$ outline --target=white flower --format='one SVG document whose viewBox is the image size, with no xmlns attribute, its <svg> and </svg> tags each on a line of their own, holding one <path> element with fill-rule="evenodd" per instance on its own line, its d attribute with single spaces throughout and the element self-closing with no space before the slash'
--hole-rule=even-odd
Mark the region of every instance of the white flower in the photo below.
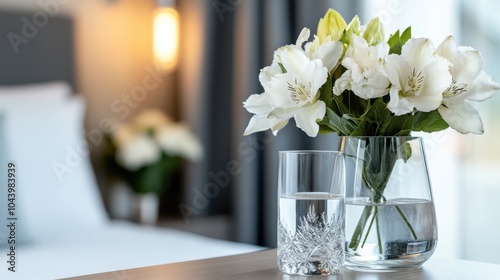
<svg viewBox="0 0 500 280">
<path fill-rule="evenodd" d="M 388 104 L 388 109 L 396 115 L 401 115 L 412 112 L 415 108 L 420 111 L 427 112 L 437 109 L 441 104 L 443 98 L 442 93 L 452 83 L 452 77 L 448 70 L 450 63 L 445 59 L 438 56 L 435 52 L 430 40 L 423 38 L 409 39 L 402 48 L 402 55 L 391 54 L 386 57 L 384 70 L 391 83 L 390 94 L 390 100 Z"/>
<path fill-rule="evenodd" d="M 311 137 L 316 136 L 319 131 L 319 125 L 316 123 L 317 119 L 323 118 L 326 112 L 326 106 L 324 102 L 318 100 L 319 96 L 319 88 L 325 83 L 328 76 L 328 70 L 319 58 L 311 60 L 302 49 L 297 46 L 290 45 L 278 49 L 275 54 L 275 66 L 279 61 L 287 73 L 280 72 L 273 75 L 267 75 L 268 73 L 273 72 L 276 68 L 264 68 L 261 74 L 260 78 L 265 91 L 263 94 L 250 96 L 244 103 L 244 107 L 250 112 L 256 115 L 252 117 L 244 133 L 246 135 L 255 132 L 270 129 L 275 133 L 285 126 L 290 118 L 294 118 L 298 127 L 307 133 Z"/>
<path fill-rule="evenodd" d="M 353 34 L 351 38 L 351 44 L 348 48 L 342 61 L 342 65 L 347 69 L 341 77 L 337 79 L 333 88 L 333 93 L 338 96 L 346 89 L 352 90 L 354 94 L 364 99 L 378 98 L 388 94 L 389 90 L 390 81 L 385 75 L 383 69 L 383 58 L 389 53 L 389 46 L 385 43 L 380 43 L 375 46 L 369 46 L 365 39 L 357 35 Z"/>
<path fill-rule="evenodd" d="M 163 112 L 157 109 L 149 109 L 142 111 L 139 115 L 138 114 L 134 120 L 135 125 L 139 128 L 145 130 L 154 128 L 165 125 L 171 122 L 171 119 L 166 116 Z"/>
<path fill-rule="evenodd" d="M 259 76 L 259 80 L 264 89 L 268 88 L 268 85 L 274 75 L 278 74 L 282 73 L 282 72 L 281 68 L 278 63 L 282 63 L 278 55 L 278 49 L 274 54 L 274 58 L 272 64 L 261 69 Z"/>
<path fill-rule="evenodd" d="M 275 51 L 273 61 L 271 65 L 262 69 L 258 77 L 264 89 L 264 93 L 251 95 L 244 103 L 244 107 L 254 115 L 245 130 L 244 135 L 269 129 L 275 134 L 287 124 L 290 118 L 294 117 L 296 125 L 312 137 L 319 133 L 319 126 L 316 121 L 323 118 L 326 112 L 326 106 L 324 102 L 318 100 L 320 94 L 319 89 L 326 81 L 329 72 L 338 66 L 343 49 L 342 43 L 336 41 L 332 42 L 328 37 L 320 46 L 317 36 L 312 42 L 306 44 L 303 50 L 302 46 L 309 38 L 311 32 L 305 27 L 300 34 L 295 45 L 284 46 Z"/>
<path fill-rule="evenodd" d="M 337 79 L 335 81 L 333 88 L 333 94 L 337 95 L 337 96 L 342 94 L 345 90 L 351 90 L 351 83 L 352 81 L 351 74 L 350 70 L 347 70 L 344 74 Z"/>
<path fill-rule="evenodd" d="M 328 76 L 328 70 L 319 59 L 310 60 L 303 51 L 294 46 L 290 46 L 283 49 L 280 55 L 283 66 L 287 72 L 275 75 L 270 82 L 268 92 L 270 101 L 276 107 L 269 116 L 281 119 L 286 119 L 294 117 L 297 126 L 312 137 L 316 136 L 319 131 L 319 125 L 315 122 L 319 119 L 323 118 L 326 112 L 326 104 L 322 101 L 318 100 L 320 87 L 325 83 Z"/>
<path fill-rule="evenodd" d="M 145 135 L 138 135 L 128 141 L 122 146 L 118 148 L 116 155 L 116 160 L 118 164 L 131 171 L 135 171 L 144 166 L 157 162 L 161 156 L 161 152 L 155 142 L 149 137 Z"/>
<path fill-rule="evenodd" d="M 288 119 L 284 120 L 270 116 L 270 113 L 276 108 L 271 103 L 269 96 L 270 95 L 265 92 L 261 94 L 253 94 L 243 103 L 243 107 L 247 109 L 248 112 L 254 114 L 245 130 L 244 135 L 248 135 L 257 132 L 271 129 L 274 135 L 288 123 Z M 269 89 L 269 84 L 275 75 L 283 73 L 279 63 L 282 63 L 279 54 L 283 48 L 280 48 L 274 52 L 273 60 L 272 64 L 261 69 L 259 76 L 259 80 L 264 89 Z"/>
<path fill-rule="evenodd" d="M 248 135 L 259 131 L 263 131 L 271 129 L 274 135 L 288 123 L 288 119 L 280 119 L 274 116 L 269 115 L 275 108 L 271 103 L 269 99 L 269 94 L 265 92 L 261 94 L 254 94 L 249 97 L 243 104 L 244 108 L 245 108 L 251 113 L 255 114 L 251 119 L 246 129 L 245 130 L 244 135 Z"/>
<path fill-rule="evenodd" d="M 179 124 L 172 124 L 160 128 L 159 127 L 155 134 L 155 139 L 158 144 L 165 153 L 169 155 L 185 157 L 192 160 L 196 160 L 200 159 L 203 155 L 203 150 L 199 141 L 187 128 L 186 126 Z"/>
<path fill-rule="evenodd" d="M 339 41 L 331 41 L 331 39 L 328 35 L 321 44 L 318 36 L 314 36 L 314 40 L 311 42 L 305 44 L 304 49 L 305 54 L 311 59 L 320 59 L 329 72 L 333 70 L 338 64 L 343 52 L 343 44 Z M 303 28 L 297 39 L 296 44 L 297 47 L 302 48 L 303 43 L 309 40 L 310 34 L 310 30 L 307 28 Z"/>
<path fill-rule="evenodd" d="M 500 86 L 492 81 L 490 77 L 482 70 L 482 59 L 479 52 L 469 47 L 457 47 L 452 36 L 448 36 L 438 47 L 436 51 L 439 55 L 449 60 L 452 64 L 450 71 L 452 78 L 452 84 L 444 91 L 442 105 L 437 109 L 445 121 L 453 128 L 459 132 L 465 134 L 470 132 L 476 134 L 481 134 L 484 132 L 482 122 L 479 113 L 466 101 L 483 101 L 491 97 L 496 91 L 500 89 Z"/>
</svg>

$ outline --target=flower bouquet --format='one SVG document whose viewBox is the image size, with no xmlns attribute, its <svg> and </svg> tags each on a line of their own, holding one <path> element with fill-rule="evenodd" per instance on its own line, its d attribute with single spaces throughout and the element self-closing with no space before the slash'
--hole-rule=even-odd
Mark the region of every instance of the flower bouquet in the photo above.
<svg viewBox="0 0 500 280">
<path fill-rule="evenodd" d="M 431 200 L 430 190 L 422 145 L 409 135 L 413 132 L 436 132 L 450 127 L 461 133 L 483 134 L 483 125 L 477 110 L 469 103 L 487 100 L 500 88 L 482 69 L 482 58 L 478 51 L 470 47 L 457 46 L 453 37 L 449 35 L 436 49 L 429 38 L 412 38 L 410 26 L 402 32 L 396 31 L 386 39 L 383 26 L 378 18 L 373 19 L 364 27 L 356 15 L 348 25 L 338 12 L 330 9 L 319 22 L 316 34 L 310 42 L 310 30 L 304 27 L 295 44 L 281 47 L 275 51 L 272 64 L 262 69 L 258 78 L 265 92 L 251 95 L 244 103 L 244 107 L 253 115 L 245 131 L 245 135 L 270 129 L 276 135 L 293 117 L 296 125 L 312 138 L 319 133 L 336 133 L 341 137 L 346 156 L 356 160 L 354 173 L 360 178 L 346 188 L 360 188 L 366 200 L 348 242 L 348 247 L 355 256 L 363 255 L 362 248 L 372 232 L 376 231 L 373 247 L 377 254 L 370 260 L 385 260 L 393 258 L 401 258 L 401 254 L 391 255 L 402 246 L 382 242 L 385 227 L 391 228 L 391 222 L 384 223 L 382 213 L 389 212 L 384 206 L 390 202 L 390 197 L 394 195 L 389 186 L 398 185 L 398 192 L 411 191 L 410 178 L 396 184 L 395 174 L 408 162 L 423 161 L 423 184 L 429 185 L 428 194 L 421 196 Z M 427 243 L 420 242 L 419 230 L 408 217 L 419 207 L 405 211 L 405 203 L 391 208 L 395 215 L 390 218 L 399 220 L 405 225 L 408 236 L 394 240 L 413 240 L 421 243 L 404 243 L 403 259 L 421 255 L 423 251 L 408 252 L 405 248 L 423 246 L 433 253 Z"/>
<path fill-rule="evenodd" d="M 203 151 L 198 140 L 185 125 L 172 122 L 161 111 L 150 109 L 139 114 L 132 123 L 125 123 L 118 126 L 108 137 L 107 153 L 115 170 L 131 187 L 135 193 L 154 193 L 158 194 L 164 191 L 166 183 L 183 159 L 196 160 L 202 157 Z"/>
</svg>

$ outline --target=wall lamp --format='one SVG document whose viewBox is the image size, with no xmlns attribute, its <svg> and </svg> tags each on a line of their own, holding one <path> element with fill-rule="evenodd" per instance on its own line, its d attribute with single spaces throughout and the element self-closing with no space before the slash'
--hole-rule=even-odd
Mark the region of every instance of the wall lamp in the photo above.
<svg viewBox="0 0 500 280">
<path fill-rule="evenodd" d="M 157 0 L 157 8 L 154 13 L 153 32 L 153 44 L 155 61 L 159 70 L 166 72 L 171 72 L 176 66 L 178 61 L 180 24 L 178 13 L 175 6 L 175 0 Z"/>
</svg>

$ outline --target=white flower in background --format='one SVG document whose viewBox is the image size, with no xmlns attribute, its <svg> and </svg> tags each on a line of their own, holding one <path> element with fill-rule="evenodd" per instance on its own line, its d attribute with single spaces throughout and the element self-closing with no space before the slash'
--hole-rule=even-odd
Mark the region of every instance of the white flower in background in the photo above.
<svg viewBox="0 0 500 280">
<path fill-rule="evenodd" d="M 155 134 L 155 139 L 158 144 L 164 152 L 169 155 L 176 156 L 185 157 L 192 160 L 196 160 L 200 159 L 203 155 L 203 150 L 200 143 L 196 137 L 188 130 L 186 126 L 179 124 L 173 124 L 165 126 L 158 129 Z"/>
<path fill-rule="evenodd" d="M 452 36 L 448 36 L 436 49 L 437 53 L 448 60 L 452 63 L 450 70 L 452 77 L 452 84 L 444 91 L 442 105 L 437 109 L 445 121 L 453 128 L 459 132 L 465 134 L 470 132 L 476 134 L 481 134 L 484 132 L 482 122 L 479 113 L 466 101 L 483 101 L 491 97 L 496 91 L 500 89 L 499 85 L 492 81 L 490 77 L 482 70 L 482 59 L 480 53 L 474 49 L 469 47 L 457 47 Z"/>
<path fill-rule="evenodd" d="M 161 152 L 157 145 L 149 136 L 145 135 L 137 135 L 124 143 L 124 145 L 118 147 L 116 155 L 116 161 L 122 166 L 131 171 L 135 171 L 144 166 L 157 162 L 161 156 Z"/>
<path fill-rule="evenodd" d="M 130 171 L 136 171 L 141 168 L 150 166 L 162 162 L 164 154 L 168 156 L 177 156 L 194 160 L 200 159 L 203 155 L 203 151 L 200 143 L 196 136 L 190 132 L 186 126 L 172 122 L 169 118 L 160 111 L 155 109 L 150 109 L 139 114 L 132 123 L 127 123 L 121 124 L 116 128 L 111 137 L 115 150 L 114 156 L 117 163 L 124 168 Z"/>
<path fill-rule="evenodd" d="M 157 109 L 147 109 L 138 114 L 134 120 L 135 125 L 140 129 L 150 129 L 166 125 L 172 122 L 172 120 L 166 116 L 163 112 Z"/>
<path fill-rule="evenodd" d="M 412 38 L 406 42 L 402 49 L 401 55 L 391 54 L 386 57 L 384 70 L 391 83 L 390 94 L 390 100 L 388 104 L 388 109 L 396 115 L 401 115 L 412 112 L 415 108 L 419 111 L 428 112 L 436 109 L 441 105 L 443 98 L 442 94 L 451 83 L 452 79 L 451 75 L 448 71 L 450 64 L 446 59 L 440 57 L 436 54 L 433 46 L 430 40 L 425 38 Z"/>
<path fill-rule="evenodd" d="M 387 43 L 380 43 L 374 46 L 369 46 L 365 39 L 357 35 L 353 34 L 351 38 L 351 44 L 346 51 L 344 59 L 342 61 L 342 65 L 347 69 L 340 78 L 336 80 L 333 89 L 334 95 L 339 95 L 346 90 L 352 90 L 354 94 L 364 99 L 378 98 L 388 94 L 389 90 L 390 81 L 385 75 L 383 69 L 383 58 L 388 55 L 389 47 Z"/>
</svg>

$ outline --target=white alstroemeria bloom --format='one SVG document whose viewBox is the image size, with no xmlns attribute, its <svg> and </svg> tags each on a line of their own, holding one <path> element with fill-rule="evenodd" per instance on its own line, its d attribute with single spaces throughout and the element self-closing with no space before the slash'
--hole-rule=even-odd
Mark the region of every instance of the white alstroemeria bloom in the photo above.
<svg viewBox="0 0 500 280">
<path fill-rule="evenodd" d="M 412 112 L 415 108 L 420 111 L 427 112 L 437 109 L 441 105 L 443 98 L 442 94 L 451 83 L 452 79 L 449 69 L 450 63 L 445 59 L 440 57 L 436 54 L 433 46 L 430 40 L 425 38 L 412 38 L 403 46 L 401 55 L 391 54 L 386 57 L 384 67 L 385 72 L 391 83 L 390 94 L 390 100 L 388 104 L 388 109 L 396 115 L 402 115 Z"/>
<path fill-rule="evenodd" d="M 342 55 L 343 47 L 341 42 L 333 42 L 328 36 L 320 46 L 318 37 L 315 37 L 314 41 L 304 44 L 311 37 L 309 28 L 304 28 L 299 35 L 295 45 L 284 46 L 275 51 L 272 64 L 262 69 L 259 75 L 259 80 L 264 89 L 264 93 L 251 95 L 244 103 L 244 107 L 250 112 L 254 114 L 245 130 L 244 135 L 248 135 L 252 133 L 269 129 L 275 134 L 287 124 L 290 118 L 294 118 L 298 127 L 305 131 L 311 137 L 316 136 L 319 131 L 319 126 L 315 120 L 323 118 L 326 112 L 326 104 L 322 101 L 318 101 L 319 95 L 319 89 L 326 81 L 329 72 L 339 65 L 339 60 Z"/>
<path fill-rule="evenodd" d="M 135 171 L 144 166 L 157 162 L 161 156 L 161 152 L 159 148 L 153 140 L 149 137 L 145 135 L 138 135 L 127 142 L 122 146 L 118 148 L 116 155 L 116 161 L 122 166 L 127 169 L 131 171 Z"/>
<path fill-rule="evenodd" d="M 243 103 L 243 107 L 247 109 L 247 111 L 255 115 L 250 120 L 248 125 L 244 132 L 244 135 L 248 135 L 253 133 L 270 129 L 274 135 L 288 123 L 288 119 L 281 119 L 270 115 L 272 111 L 277 108 L 271 103 L 269 96 L 266 92 L 269 88 L 269 84 L 274 76 L 278 74 L 282 74 L 283 72 L 280 66 L 281 62 L 280 54 L 284 47 L 282 47 L 274 52 L 272 64 L 261 69 L 259 76 L 259 80 L 265 91 L 263 94 L 253 94 Z"/>
<path fill-rule="evenodd" d="M 388 94 L 389 90 L 390 81 L 385 75 L 383 69 L 383 63 L 384 57 L 388 55 L 389 49 L 388 44 L 382 42 L 374 46 L 369 46 L 366 40 L 362 37 L 353 34 L 351 38 L 351 44 L 346 51 L 344 59 L 342 61 L 342 65 L 347 69 L 339 79 L 337 79 L 333 88 L 334 95 L 340 95 L 344 90 L 348 89 L 352 90 L 354 94 L 364 99 L 378 98 Z"/>
<path fill-rule="evenodd" d="M 276 50 L 278 51 L 275 51 L 273 60 L 271 65 L 267 66 L 260 70 L 259 76 L 259 80 L 264 89 L 268 89 L 268 85 L 274 75 L 278 74 L 283 73 L 281 68 L 278 63 L 281 63 L 281 58 L 280 60 L 279 53 L 280 49 Z"/>
<path fill-rule="evenodd" d="M 444 91 L 442 105 L 437 109 L 445 121 L 453 128 L 459 132 L 465 134 L 470 132 L 476 134 L 481 134 L 484 132 L 482 122 L 479 113 L 466 101 L 483 101 L 491 97 L 496 91 L 500 89 L 499 85 L 492 81 L 490 77 L 482 70 L 482 59 L 479 52 L 469 47 L 457 47 L 452 36 L 448 36 L 438 47 L 436 51 L 439 55 L 449 60 L 452 64 L 450 71 L 452 78 L 452 84 Z"/>
<path fill-rule="evenodd" d="M 288 119 L 280 119 L 270 115 L 275 108 L 271 103 L 269 98 L 269 94 L 265 92 L 261 94 L 254 94 L 249 97 L 243 104 L 244 108 L 246 108 L 250 113 L 255 114 L 251 119 L 246 129 L 245 130 L 244 135 L 248 135 L 257 132 L 266 130 L 271 129 L 274 135 L 288 123 Z"/>
<path fill-rule="evenodd" d="M 339 41 L 332 41 L 330 36 L 326 37 L 321 44 L 319 38 L 315 35 L 313 41 L 305 44 L 304 49 L 305 54 L 312 60 L 315 59 L 320 59 L 329 72 L 338 66 L 339 62 L 343 52 L 343 44 Z M 307 28 L 303 28 L 297 39 L 296 44 L 297 47 L 302 48 L 302 45 L 309 40 L 310 34 L 310 30 Z"/>
<path fill-rule="evenodd" d="M 293 116 L 298 127 L 311 137 L 317 136 L 319 130 L 319 126 L 316 121 L 323 118 L 326 112 L 326 104 L 322 101 L 318 100 L 320 94 L 319 89 L 326 82 L 328 75 L 328 69 L 325 67 L 320 59 L 310 59 L 301 49 L 296 46 L 287 46 L 282 49 L 280 55 L 283 66 L 287 72 L 275 75 L 270 82 L 268 92 L 271 103 L 277 108 L 271 112 L 270 116 L 280 119 L 287 119 Z"/>
</svg>

